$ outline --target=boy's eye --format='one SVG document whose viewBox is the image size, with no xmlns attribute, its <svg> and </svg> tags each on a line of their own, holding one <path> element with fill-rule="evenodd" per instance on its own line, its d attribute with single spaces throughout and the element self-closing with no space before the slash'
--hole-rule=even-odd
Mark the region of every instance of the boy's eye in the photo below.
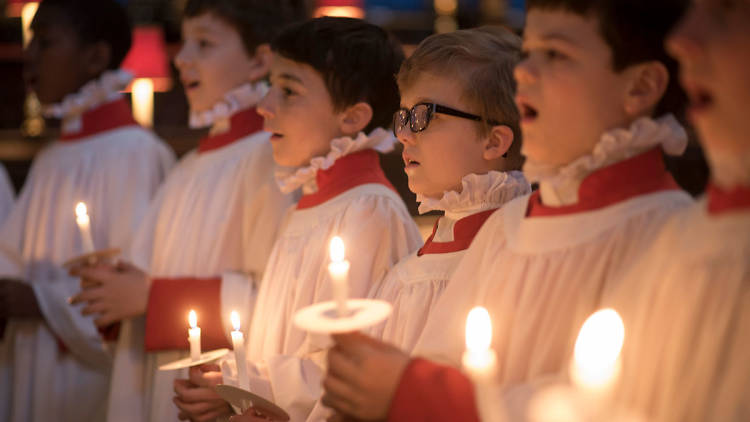
<svg viewBox="0 0 750 422">
<path fill-rule="evenodd" d="M 557 60 L 565 58 L 563 54 L 558 51 L 554 49 L 546 49 L 544 50 L 543 51 L 544 57 L 549 60 Z"/>
<path fill-rule="evenodd" d="M 282 87 L 281 89 L 284 96 L 285 97 L 289 97 L 294 95 L 297 93 L 292 90 L 286 87 Z"/>
<path fill-rule="evenodd" d="M 209 47 L 213 45 L 210 41 L 203 39 L 199 39 L 198 41 L 198 45 L 200 49 L 204 49 Z"/>
</svg>

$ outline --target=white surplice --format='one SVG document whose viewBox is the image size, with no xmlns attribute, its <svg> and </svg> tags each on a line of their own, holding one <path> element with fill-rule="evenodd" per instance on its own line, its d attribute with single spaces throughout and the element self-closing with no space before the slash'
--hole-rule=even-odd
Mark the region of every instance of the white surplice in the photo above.
<svg viewBox="0 0 750 422">
<path fill-rule="evenodd" d="M 374 284 L 378 283 L 396 262 L 419 247 L 423 241 L 399 194 L 382 183 L 366 183 L 353 186 L 344 191 L 334 191 L 335 195 L 321 203 L 291 212 L 275 245 L 259 292 L 248 340 L 247 364 L 251 374 L 250 389 L 272 401 L 287 411 L 294 421 L 304 420 L 322 393 L 320 382 L 324 373 L 325 350 L 329 344 L 327 337 L 309 335 L 291 324 L 295 312 L 314 303 L 333 299 L 328 272 L 330 238 L 339 235 L 346 245 L 346 259 L 352 264 L 348 277 L 349 297 L 365 297 Z M 384 151 L 393 144 L 392 136 L 382 129 L 377 129 L 368 137 L 361 133 L 357 138 L 338 138 L 332 141 L 332 151 L 326 156 L 312 159 L 311 166 L 280 176 L 279 183 L 286 190 L 302 185 L 305 195 L 314 194 L 319 188 L 316 176 L 319 171 L 331 171 L 337 182 L 347 178 L 356 178 L 357 174 L 347 173 L 375 169 L 382 175 L 373 148 Z M 344 163 L 356 157 L 369 159 L 361 154 L 369 154 L 375 161 L 366 161 L 371 168 L 350 166 L 347 171 L 337 173 Z M 237 383 L 233 361 L 224 364 L 225 382 Z"/>
<path fill-rule="evenodd" d="M 617 396 L 620 406 L 650 421 L 664 422 L 717 421 L 742 421 L 750 419 L 750 361 L 747 356 L 750 345 L 750 206 L 750 189 L 744 188 L 745 207 L 716 214 L 708 211 L 714 197 L 711 193 L 693 206 L 677 214 L 665 228 L 642 262 L 628 271 L 608 293 L 603 305 L 613 307 L 621 313 L 626 327 L 626 339 L 622 353 L 622 372 Z"/>
<path fill-rule="evenodd" d="M 411 352 L 435 304 L 445 289 L 458 264 L 465 253 L 467 245 L 448 246 L 456 240 L 457 221 L 466 221 L 466 217 L 497 209 L 516 197 L 530 193 L 530 186 L 520 171 L 506 172 L 493 171 L 483 175 L 469 174 L 462 179 L 462 190 L 458 192 L 453 191 L 447 192 L 438 200 L 418 196 L 420 214 L 434 210 L 444 211 L 444 216 L 440 217 L 429 243 L 433 242 L 445 245 L 446 252 L 437 252 L 413 253 L 403 259 L 389 271 L 385 278 L 371 293 L 371 297 L 391 303 L 394 310 L 388 320 L 371 331 L 371 335 L 384 341 L 395 345 L 405 351 Z"/>
<path fill-rule="evenodd" d="M 0 230 L 0 248 L 7 256 L 16 255 L 21 268 L 9 272 L 31 284 L 45 321 L 15 320 L 10 322 L 2 346 L 10 359 L 12 391 L 0 404 L 0 417 L 12 421 L 94 421 L 103 420 L 111 366 L 111 352 L 94 325 L 93 318 L 80 315 L 82 306 L 70 306 L 67 299 L 80 291 L 79 280 L 70 276 L 60 264 L 84 252 L 74 212 L 77 202 L 84 201 L 88 208 L 94 245 L 100 249 L 114 247 L 124 250 L 130 245 L 133 233 L 174 160 L 173 152 L 151 132 L 136 125 L 117 89 L 124 80 L 117 74 L 106 73 L 103 77 L 86 85 L 69 104 L 87 106 L 82 108 L 61 107 L 64 136 L 87 132 L 89 123 L 101 127 L 101 121 L 86 120 L 89 114 L 116 106 L 132 123 L 124 124 L 70 141 L 54 142 L 38 154 L 12 212 Z M 108 111 L 101 118 L 108 118 L 113 115 Z M 60 348 L 57 341 L 62 342 L 67 350 Z M 7 273 L 7 268 L 0 268 L 0 272 Z"/>
<path fill-rule="evenodd" d="M 268 133 L 259 131 L 215 149 L 203 152 L 192 151 L 183 158 L 169 175 L 137 233 L 130 257 L 137 266 L 147 271 L 152 278 L 221 277 L 221 314 L 224 318 L 224 333 L 229 339 L 229 315 L 232 309 L 240 312 L 242 330 L 247 333 L 257 288 L 284 214 L 293 203 L 293 195 L 282 194 L 274 180 L 275 168 Z M 168 351 L 146 352 L 144 347 L 145 319 L 141 317 L 125 322 L 118 342 L 109 400 L 108 421 L 177 421 L 178 410 L 172 401 L 174 394 L 173 381 L 177 378 L 187 378 L 187 371 L 160 372 L 157 366 L 188 356 L 188 351 Z M 235 94 L 242 94 L 239 103 L 247 107 L 254 105 L 262 96 L 263 87 L 244 85 L 227 94 L 228 101 Z M 236 113 L 230 117 L 222 115 L 210 121 L 231 131 L 231 119 Z M 187 347 L 187 324 L 183 330 Z"/>
<path fill-rule="evenodd" d="M 518 198 L 493 214 L 476 237 L 434 310 L 413 353 L 460 367 L 464 344 L 465 317 L 473 306 L 484 306 L 489 310 L 493 326 L 493 348 L 498 353 L 499 381 L 503 386 L 561 370 L 572 352 L 573 340 L 581 324 L 597 305 L 606 282 L 633 264 L 653 240 L 659 227 L 677 210 L 692 203 L 690 197 L 680 190 L 666 189 L 639 194 L 637 190 L 604 206 L 576 210 L 583 185 L 589 186 L 589 198 L 595 200 L 626 188 L 630 180 L 638 177 L 642 160 L 658 158 L 658 176 L 667 176 L 655 147 L 660 146 L 669 152 L 680 153 L 686 142 L 685 132 L 673 119 L 639 119 L 628 130 L 618 129 L 604 134 L 592 153 L 560 169 L 545 169 L 530 163 L 523 169 L 532 171 L 526 177 L 540 182 L 540 194 Z M 544 207 L 570 207 L 574 211 L 553 215 L 527 217 L 530 201 L 540 196 Z M 604 176 L 618 180 L 619 185 L 606 185 L 607 179 L 596 181 Z M 628 174 L 617 174 L 623 166 L 629 167 Z"/>
</svg>

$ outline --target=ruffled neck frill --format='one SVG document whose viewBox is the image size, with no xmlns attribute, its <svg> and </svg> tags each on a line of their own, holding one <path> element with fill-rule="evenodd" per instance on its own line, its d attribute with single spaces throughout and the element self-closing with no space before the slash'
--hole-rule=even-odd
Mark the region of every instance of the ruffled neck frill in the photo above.
<svg viewBox="0 0 750 422">
<path fill-rule="evenodd" d="M 190 128 L 198 128 L 211 127 L 210 135 L 217 135 L 230 130 L 230 120 L 232 116 L 241 111 L 256 106 L 266 94 L 268 91 L 268 85 L 264 82 L 250 83 L 249 82 L 241 85 L 225 94 L 214 106 L 207 110 L 199 111 L 190 110 L 189 121 Z"/>
<path fill-rule="evenodd" d="M 79 132 L 83 126 L 81 116 L 86 112 L 97 108 L 103 105 L 123 98 L 121 91 L 127 87 L 133 77 L 128 71 L 118 69 L 103 72 L 99 77 L 84 84 L 77 92 L 69 94 L 59 103 L 44 105 L 42 111 L 44 116 L 48 118 L 56 118 L 62 120 L 61 130 L 63 134 L 68 133 Z"/>
<path fill-rule="evenodd" d="M 318 170 L 328 170 L 339 158 L 367 149 L 372 149 L 382 153 L 386 153 L 392 150 L 396 141 L 391 133 L 381 128 L 377 128 L 367 135 L 360 131 L 356 138 L 348 137 L 341 137 L 333 139 L 330 144 L 331 148 L 326 155 L 312 158 L 307 166 L 295 168 L 286 167 L 276 169 L 276 179 L 281 191 L 285 193 L 291 192 L 301 187 L 304 195 L 315 193 L 318 189 L 316 178 Z"/>
<path fill-rule="evenodd" d="M 590 154 L 583 156 L 564 166 L 552 166 L 527 160 L 523 170 L 526 176 L 530 181 L 539 183 L 539 189 L 542 203 L 547 206 L 556 207 L 575 204 L 579 201 L 578 192 L 582 182 L 588 175 L 598 170 L 638 155 L 659 145 L 666 154 L 678 156 L 683 153 L 687 145 L 687 135 L 684 129 L 672 115 L 666 115 L 657 119 L 644 117 L 634 121 L 628 129 L 618 128 L 604 133 Z"/>
<path fill-rule="evenodd" d="M 439 218 L 432 240 L 436 242 L 452 241 L 455 237 L 454 229 L 456 222 L 469 216 L 490 210 L 496 209 L 515 198 L 530 193 L 531 189 L 530 185 L 521 171 L 502 172 L 498 171 L 492 171 L 482 175 L 470 174 L 463 177 L 461 191 L 447 191 L 438 199 L 417 195 L 417 201 L 420 202 L 419 212 L 424 213 L 435 210 L 444 211 L 446 216 Z"/>
</svg>

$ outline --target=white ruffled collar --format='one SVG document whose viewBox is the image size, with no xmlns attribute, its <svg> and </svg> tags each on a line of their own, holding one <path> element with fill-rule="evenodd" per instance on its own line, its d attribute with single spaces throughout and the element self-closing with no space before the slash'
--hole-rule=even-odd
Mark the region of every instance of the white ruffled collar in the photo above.
<svg viewBox="0 0 750 422">
<path fill-rule="evenodd" d="M 548 206 L 563 206 L 578 203 L 578 190 L 585 177 L 595 171 L 637 155 L 657 146 L 661 146 L 665 153 L 677 156 L 683 153 L 687 145 L 687 135 L 684 129 L 672 115 L 669 114 L 657 119 L 645 117 L 637 119 L 628 129 L 618 128 L 604 133 L 590 154 L 579 158 L 567 165 L 561 167 L 542 164 L 527 160 L 523 169 L 526 176 L 531 182 L 538 182 L 542 202 Z"/>
<path fill-rule="evenodd" d="M 257 105 L 266 94 L 269 88 L 266 82 L 262 81 L 255 83 L 247 82 L 228 92 L 210 109 L 202 111 L 190 111 L 189 120 L 189 127 L 194 129 L 212 126 L 211 133 L 213 135 L 220 133 L 229 129 L 229 121 L 231 116 L 240 111 Z"/>
<path fill-rule="evenodd" d="M 282 192 L 289 193 L 302 186 L 303 194 L 315 193 L 317 189 L 316 175 L 319 170 L 325 170 L 331 167 L 338 158 L 366 149 L 373 149 L 382 153 L 386 153 L 392 150 L 396 141 L 392 133 L 382 128 L 377 128 L 368 135 L 361 132 L 354 139 L 348 136 L 333 139 L 330 144 L 332 148 L 326 155 L 312 158 L 308 166 L 296 168 L 278 168 L 276 172 L 276 180 Z"/>
<path fill-rule="evenodd" d="M 417 199 L 420 204 L 418 209 L 420 214 L 435 210 L 444 211 L 447 218 L 455 220 L 480 212 L 501 207 L 505 203 L 519 196 L 529 193 L 532 189 L 521 171 L 502 172 L 498 171 L 491 171 L 483 175 L 469 174 L 462 178 L 462 188 L 460 192 L 454 191 L 446 191 L 440 199 L 431 198 L 418 194 Z"/>
<path fill-rule="evenodd" d="M 68 94 L 60 103 L 45 105 L 42 110 L 44 117 L 62 119 L 62 132 L 70 132 L 80 130 L 81 122 L 80 116 L 87 111 L 94 109 L 102 105 L 122 98 L 121 91 L 127 87 L 133 77 L 131 73 L 122 69 L 105 71 L 97 78 L 86 83 L 76 93 Z"/>
</svg>

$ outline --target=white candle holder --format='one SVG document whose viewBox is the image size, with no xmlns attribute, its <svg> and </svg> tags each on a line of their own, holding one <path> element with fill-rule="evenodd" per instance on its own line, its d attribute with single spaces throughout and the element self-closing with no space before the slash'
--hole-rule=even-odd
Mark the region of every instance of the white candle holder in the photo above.
<svg viewBox="0 0 750 422">
<path fill-rule="evenodd" d="M 201 353 L 195 361 L 192 357 L 188 357 L 181 359 L 159 366 L 159 371 L 170 371 L 188 368 L 216 361 L 220 359 L 229 353 L 229 349 L 224 348 L 223 348 Z"/>
<path fill-rule="evenodd" d="M 387 302 L 379 300 L 365 299 L 348 299 L 346 303 L 347 313 L 341 317 L 339 313 L 339 303 L 335 301 L 322 302 L 304 308 L 296 312 L 293 319 L 294 325 L 302 330 L 319 334 L 331 334 L 344 333 L 362 330 L 376 325 L 384 321 L 392 313 L 392 306 Z"/>
<path fill-rule="evenodd" d="M 260 396 L 243 389 L 228 385 L 221 384 L 214 387 L 214 389 L 219 396 L 232 406 L 236 413 L 241 414 L 245 412 L 251 407 L 255 410 L 257 416 L 265 417 L 275 421 L 289 421 L 290 417 L 284 410 L 273 403 Z"/>
</svg>

